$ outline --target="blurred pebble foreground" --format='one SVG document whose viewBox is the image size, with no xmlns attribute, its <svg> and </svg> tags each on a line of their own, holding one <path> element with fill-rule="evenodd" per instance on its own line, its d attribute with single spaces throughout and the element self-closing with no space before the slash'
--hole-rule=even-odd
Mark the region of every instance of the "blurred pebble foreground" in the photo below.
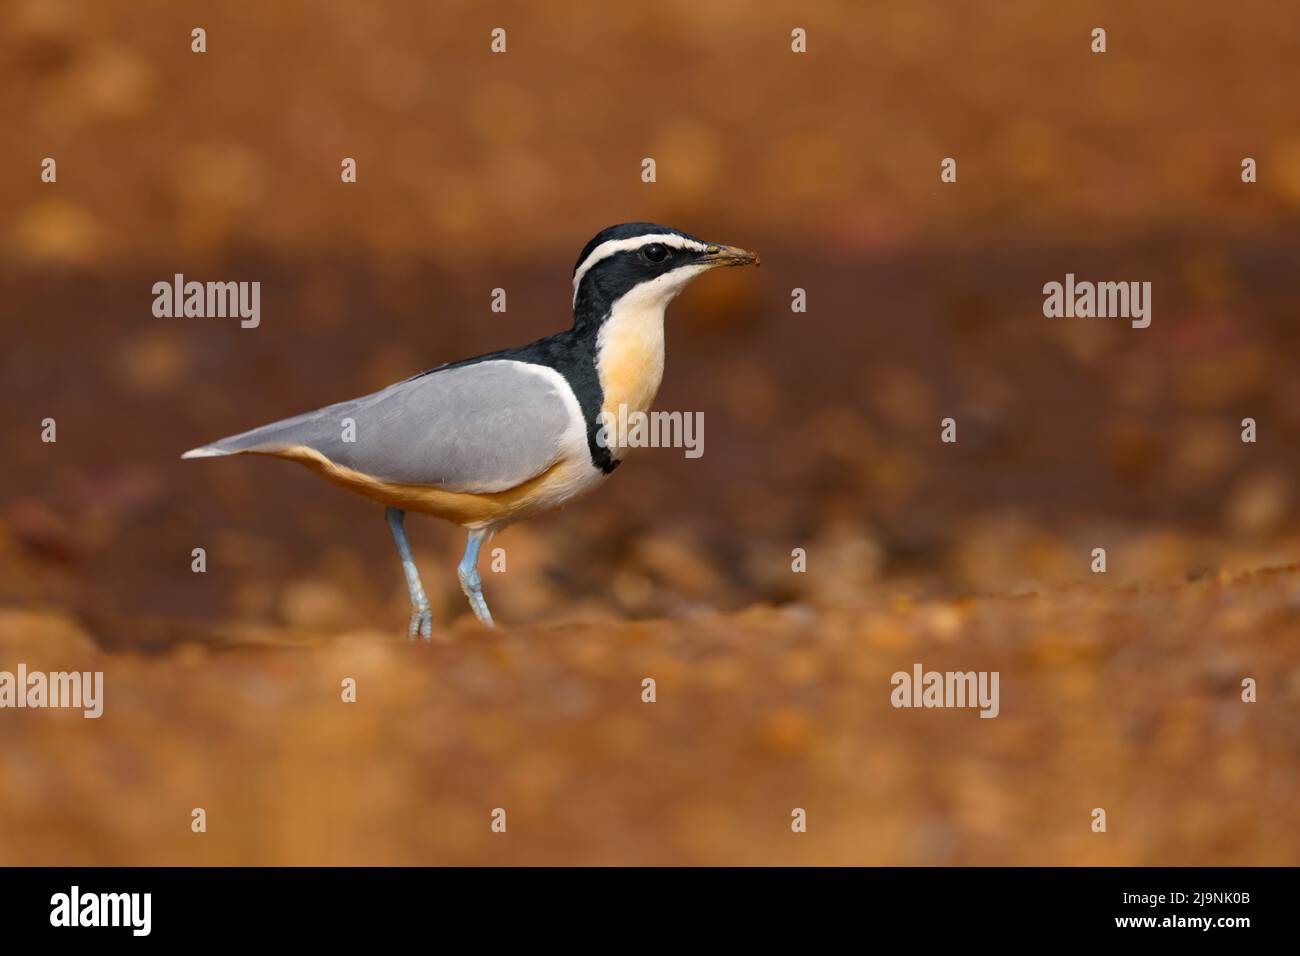
<svg viewBox="0 0 1300 956">
<path fill-rule="evenodd" d="M 103 670 L 107 700 L 100 720 L 60 711 L 0 710 L 0 864 L 1300 864 L 1300 567 L 1300 389 L 1294 265 L 1300 255 L 1300 136 L 1293 125 L 1300 52 L 1295 10 L 1262 0 L 1147 7 L 916 2 L 860 6 L 716 3 L 592 10 L 580 4 L 264 4 L 204 10 L 210 52 L 189 53 L 195 12 L 165 2 L 14 2 L 0 9 L 0 315 L 6 412 L 0 425 L 0 669 Z M 460 531 L 413 516 L 408 525 L 436 618 L 431 646 L 406 644 L 407 596 L 381 511 L 284 462 L 177 460 L 201 441 L 371 390 L 438 363 L 534 339 L 565 325 L 573 257 L 602 225 L 642 217 L 761 251 L 763 268 L 707 276 L 671 307 L 662 409 L 705 413 L 705 456 L 645 449 L 577 507 L 503 532 L 507 571 L 482 571 L 499 632 L 475 627 L 455 579 Z M 175 274 L 262 283 L 263 324 L 152 318 L 150 287 Z M 1065 276 L 1154 283 L 1153 325 L 1043 318 L 1041 287 Z M 890 707 L 891 673 L 925 668 L 1001 672 L 1001 715 Z M 488 61 L 487 35 L 507 24 L 509 54 Z M 1103 20 L 1112 49 L 1093 58 L 1086 37 Z M 646 95 L 647 78 L 668 74 L 681 95 Z M 808 28 L 809 55 L 788 52 L 790 25 Z M 958 183 L 938 184 L 943 156 L 959 157 Z M 358 158 L 358 183 L 339 184 L 340 157 Z M 1241 157 L 1258 158 L 1260 182 L 1240 184 Z M 58 184 L 38 181 L 44 155 L 58 157 Z M 940 419 L 958 421 L 957 445 L 939 443 Z M 510 291 L 505 316 L 487 308 L 494 287 Z M 641 157 L 656 157 L 658 182 L 639 182 Z M 790 313 L 792 288 L 808 289 L 808 313 Z M 207 809 L 208 834 L 190 833 L 192 808 Z M 1258 681 L 1259 704 L 1240 702 L 1242 678 Z M 488 829 L 494 807 L 509 811 L 506 836 Z M 1090 832 L 1092 808 L 1107 809 L 1108 833 Z M 808 833 L 790 833 L 794 807 L 808 810 Z M 45 417 L 58 420 L 58 443 L 38 440 Z M 1107 574 L 1088 571 L 1095 547 L 1107 549 Z M 339 701 L 345 677 L 359 682 L 355 705 Z M 193 548 L 207 550 L 207 573 L 190 572 Z M 1243 418 L 1258 422 L 1258 441 L 1240 441 Z"/>
</svg>

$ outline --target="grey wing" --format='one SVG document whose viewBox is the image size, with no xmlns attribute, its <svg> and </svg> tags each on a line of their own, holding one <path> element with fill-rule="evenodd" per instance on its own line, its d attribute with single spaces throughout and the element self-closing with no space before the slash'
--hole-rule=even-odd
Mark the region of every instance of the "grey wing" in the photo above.
<svg viewBox="0 0 1300 956">
<path fill-rule="evenodd" d="M 577 401 L 564 378 L 548 367 L 510 360 L 492 360 L 452 367 L 412 378 L 370 395 L 262 426 L 187 453 L 185 458 L 253 452 L 274 454 L 305 445 L 334 463 L 388 482 L 438 487 L 447 490 L 485 493 L 507 490 L 542 473 L 571 448 L 578 434 L 585 434 Z"/>
</svg>

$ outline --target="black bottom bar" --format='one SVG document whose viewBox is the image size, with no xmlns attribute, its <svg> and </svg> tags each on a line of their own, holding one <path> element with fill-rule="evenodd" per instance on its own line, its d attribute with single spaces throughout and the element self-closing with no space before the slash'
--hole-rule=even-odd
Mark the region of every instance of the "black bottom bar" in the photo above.
<svg viewBox="0 0 1300 956">
<path fill-rule="evenodd" d="M 809 941 L 831 933 L 880 939 L 904 932 L 928 943 L 948 938 L 981 942 L 1098 936 L 1175 945 L 1206 938 L 1228 944 L 1258 930 L 1278 932 L 1289 924 L 1296 870 L 1181 868 L 1139 869 L 716 869 L 601 870 L 519 869 L 39 869 L 1 871 L 0 916 L 7 940 L 72 938 L 93 944 L 110 938 L 215 943 L 284 938 L 300 944 L 358 942 L 436 932 L 447 945 L 465 930 L 488 934 L 494 945 L 517 933 L 534 942 L 609 938 L 611 928 L 648 941 L 757 936 L 769 942 L 775 935 Z"/>
</svg>

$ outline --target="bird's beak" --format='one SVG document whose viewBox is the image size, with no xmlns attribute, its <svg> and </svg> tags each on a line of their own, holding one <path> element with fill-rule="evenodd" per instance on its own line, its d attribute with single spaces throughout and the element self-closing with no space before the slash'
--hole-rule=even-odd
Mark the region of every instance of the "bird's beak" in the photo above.
<svg viewBox="0 0 1300 956">
<path fill-rule="evenodd" d="M 710 245 L 700 258 L 701 262 L 711 267 L 729 267 L 751 265 L 758 265 L 760 261 L 757 254 L 740 248 L 722 245 Z"/>
</svg>

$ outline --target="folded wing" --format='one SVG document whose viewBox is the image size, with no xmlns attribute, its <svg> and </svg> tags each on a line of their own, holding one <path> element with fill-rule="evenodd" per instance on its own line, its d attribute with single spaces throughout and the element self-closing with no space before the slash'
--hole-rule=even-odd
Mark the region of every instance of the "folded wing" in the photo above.
<svg viewBox="0 0 1300 956">
<path fill-rule="evenodd" d="M 585 432 L 576 398 L 560 374 L 547 367 L 511 360 L 491 360 L 463 366 L 452 366 L 409 379 L 373 394 L 256 428 L 186 453 L 185 458 L 244 453 L 289 454 L 302 447 L 317 452 L 333 463 L 387 482 L 435 487 L 449 491 L 488 493 L 507 490 L 543 473 L 564 455 L 585 447 Z"/>
</svg>

